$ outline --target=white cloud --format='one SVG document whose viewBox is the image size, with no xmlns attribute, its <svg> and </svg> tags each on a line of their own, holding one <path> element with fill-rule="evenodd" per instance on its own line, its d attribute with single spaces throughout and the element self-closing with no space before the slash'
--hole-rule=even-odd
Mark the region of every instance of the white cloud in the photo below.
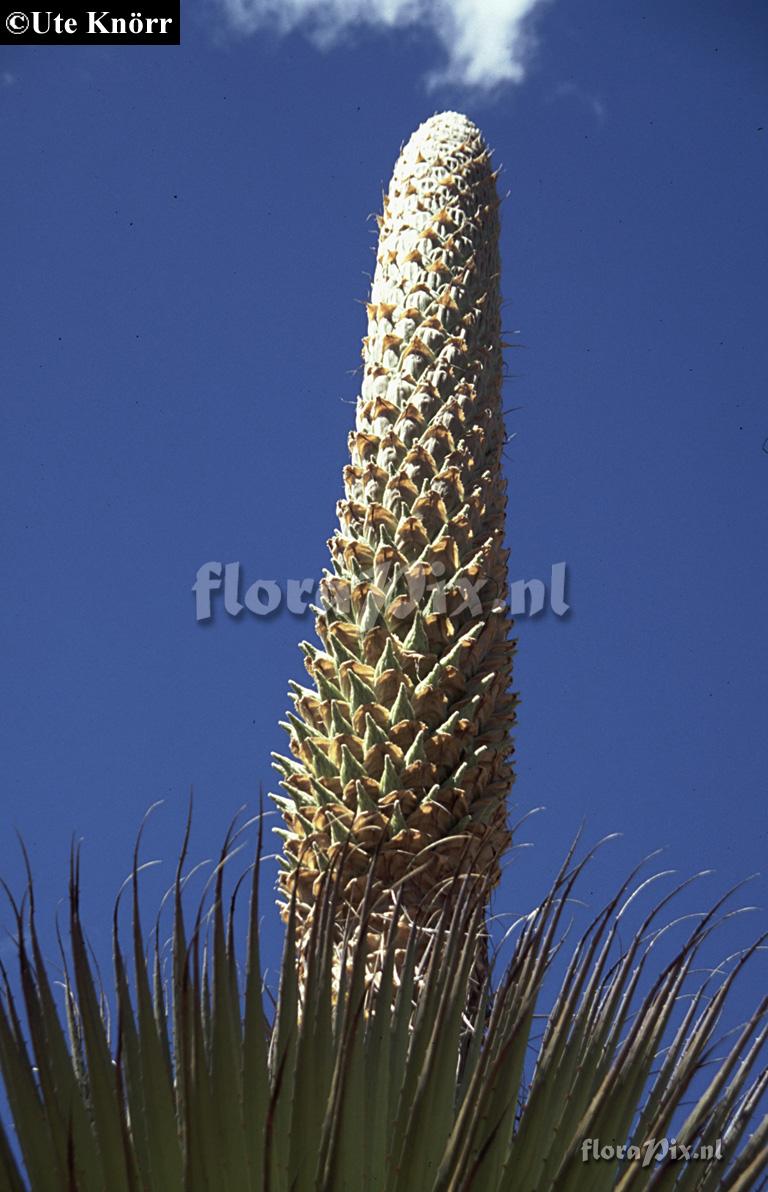
<svg viewBox="0 0 768 1192">
<path fill-rule="evenodd" d="M 428 73 L 427 82 L 432 88 L 450 84 L 490 91 L 503 83 L 521 83 L 533 45 L 530 16 L 545 0 L 221 0 L 233 26 L 243 34 L 270 27 L 282 35 L 301 30 L 321 49 L 334 45 L 346 34 L 364 28 L 386 30 L 413 28 L 430 29 L 445 53 L 445 65 Z"/>
<path fill-rule="evenodd" d="M 572 97 L 584 103 L 592 112 L 598 123 L 603 123 L 606 117 L 606 110 L 605 105 L 599 97 L 584 90 L 573 82 L 563 82 L 556 87 L 550 98 L 552 100 L 563 98 Z"/>
</svg>

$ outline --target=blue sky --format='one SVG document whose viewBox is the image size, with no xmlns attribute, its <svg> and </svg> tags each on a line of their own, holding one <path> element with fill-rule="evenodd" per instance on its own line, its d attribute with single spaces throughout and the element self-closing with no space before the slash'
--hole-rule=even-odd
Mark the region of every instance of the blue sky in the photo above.
<svg viewBox="0 0 768 1192">
<path fill-rule="evenodd" d="M 341 485 L 375 238 L 375 213 L 402 140 L 433 110 L 458 107 L 480 123 L 502 168 L 504 325 L 522 347 L 508 356 L 511 579 L 547 577 L 551 563 L 568 562 L 570 615 L 521 620 L 515 682 L 521 694 L 514 815 L 546 805 L 521 835 L 535 846 L 508 868 L 496 907 L 503 912 L 529 909 L 583 819 L 589 841 L 611 830 L 625 833 L 594 866 L 582 892 L 596 908 L 632 863 L 658 845 L 680 873 L 716 868 L 692 906 L 763 867 L 766 850 L 766 487 L 768 483 L 765 299 L 768 16 L 760 3 L 575 3 L 291 4 L 281 26 L 270 4 L 185 4 L 181 47 L 0 48 L 0 121 L 3 161 L 2 533 L 3 779 L 0 872 L 17 889 L 22 875 L 13 826 L 29 844 L 43 921 L 63 898 L 71 836 L 83 837 L 86 914 L 98 956 L 108 959 L 111 899 L 128 869 L 136 827 L 149 804 L 165 799 L 148 832 L 145 855 L 165 860 L 146 880 L 155 897 L 170 881 L 190 785 L 196 790 L 195 860 L 212 854 L 238 806 L 256 810 L 259 786 L 273 787 L 269 751 L 282 749 L 287 680 L 303 674 L 297 640 L 312 636 L 311 621 L 283 613 L 195 622 L 192 582 L 201 563 L 241 561 L 245 579 L 320 577 Z M 722 953 L 758 931 L 732 924 Z M 275 956 L 280 925 L 267 907 L 268 954 Z M 757 880 L 746 899 L 765 902 L 765 878 Z M 765 981 L 758 961 L 745 1004 Z"/>
</svg>

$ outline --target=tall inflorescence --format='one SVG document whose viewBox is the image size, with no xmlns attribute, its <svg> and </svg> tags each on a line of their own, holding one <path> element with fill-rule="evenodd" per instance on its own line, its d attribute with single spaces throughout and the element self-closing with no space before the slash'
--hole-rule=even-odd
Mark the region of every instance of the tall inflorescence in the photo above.
<svg viewBox="0 0 768 1192">
<path fill-rule="evenodd" d="M 475 124 L 449 111 L 426 120 L 402 149 L 384 203 L 363 351 L 364 373 L 336 530 L 329 543 L 334 571 L 326 573 L 316 627 L 323 648 L 303 644 L 310 686 L 293 685 L 294 711 L 287 720 L 292 758 L 275 757 L 285 794 L 276 797 L 285 822 L 280 886 L 286 905 L 295 894 L 299 938 L 308 937 L 321 875 L 332 874 L 340 896 L 339 944 L 345 918 L 358 912 L 372 865 L 371 974 L 399 894 L 398 959 L 411 921 L 457 897 L 461 874 L 484 873 L 483 900 L 498 877 L 500 857 L 509 843 L 506 802 L 513 778 L 510 760 L 516 697 L 509 691 L 514 644 L 507 607 L 506 488 L 501 466 L 505 434 L 501 404 L 502 356 L 499 307 L 498 198 L 488 150 Z M 484 974 L 485 944 L 478 941 L 477 980 Z"/>
</svg>

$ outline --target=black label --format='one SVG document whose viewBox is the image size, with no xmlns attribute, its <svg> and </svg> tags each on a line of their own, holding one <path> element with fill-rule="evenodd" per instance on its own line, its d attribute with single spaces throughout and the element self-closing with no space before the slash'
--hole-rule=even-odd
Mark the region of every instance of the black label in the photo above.
<svg viewBox="0 0 768 1192">
<path fill-rule="evenodd" d="M 12 1 L 0 3 L 0 44 L 8 45 L 19 44 L 133 44 L 150 45 L 157 44 L 180 45 L 180 0 L 152 0 L 147 4 L 137 3 L 109 8 L 87 8 L 69 5 L 57 9 L 43 10 L 20 8 Z"/>
</svg>

